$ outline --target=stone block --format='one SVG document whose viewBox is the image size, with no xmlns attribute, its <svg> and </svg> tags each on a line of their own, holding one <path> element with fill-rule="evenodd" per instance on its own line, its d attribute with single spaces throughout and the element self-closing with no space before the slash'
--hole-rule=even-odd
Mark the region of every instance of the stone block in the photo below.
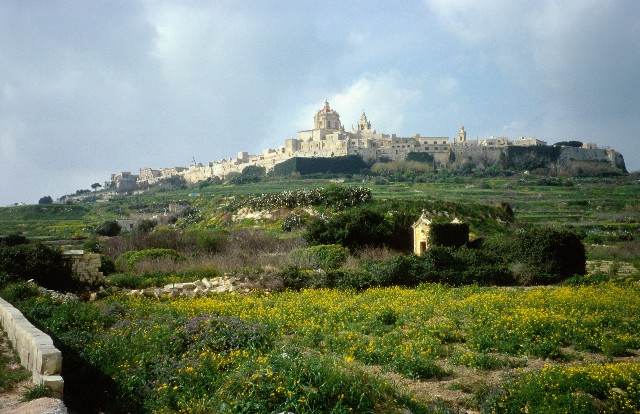
<svg viewBox="0 0 640 414">
<path fill-rule="evenodd" d="M 43 375 L 34 373 L 32 380 L 34 384 L 38 385 L 42 384 L 51 390 L 53 398 L 57 398 L 61 399 L 63 397 L 64 387 L 64 381 L 61 375 Z"/>
<path fill-rule="evenodd" d="M 50 347 L 46 347 L 38 348 L 36 355 L 35 365 L 34 369 L 44 375 L 53 375 L 60 374 L 62 367 L 62 356 L 60 351 L 52 346 Z"/>
</svg>

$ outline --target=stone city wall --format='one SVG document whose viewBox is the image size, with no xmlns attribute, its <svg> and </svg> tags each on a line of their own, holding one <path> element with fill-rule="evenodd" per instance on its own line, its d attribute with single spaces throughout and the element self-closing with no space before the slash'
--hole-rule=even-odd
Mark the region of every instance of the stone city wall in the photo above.
<svg viewBox="0 0 640 414">
<path fill-rule="evenodd" d="M 8 337 L 19 356 L 21 365 L 32 372 L 32 380 L 34 384 L 48 386 L 55 398 L 62 398 L 64 383 L 61 373 L 62 365 L 62 354 L 54 345 L 50 337 L 35 327 L 14 307 L 0 297 L 0 322 Z"/>
</svg>

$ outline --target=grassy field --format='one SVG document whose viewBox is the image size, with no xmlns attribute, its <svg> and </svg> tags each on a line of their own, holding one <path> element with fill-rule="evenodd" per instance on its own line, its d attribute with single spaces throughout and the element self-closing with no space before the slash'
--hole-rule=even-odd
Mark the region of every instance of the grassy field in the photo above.
<svg viewBox="0 0 640 414">
<path fill-rule="evenodd" d="M 434 182 L 377 184 L 370 181 L 359 179 L 344 180 L 344 185 L 362 185 L 371 189 L 375 200 L 424 198 L 444 201 L 473 202 L 493 205 L 502 202 L 510 203 L 520 224 L 560 224 L 573 225 L 595 233 L 639 235 L 640 230 L 640 182 L 629 177 L 609 178 L 585 178 L 555 179 L 523 176 L 522 177 L 492 178 L 453 177 L 433 178 Z M 161 214 L 171 201 L 190 204 L 197 200 L 210 200 L 220 196 L 241 197 L 256 194 L 307 189 L 336 184 L 329 180 L 301 179 L 290 179 L 229 186 L 221 185 L 170 191 L 153 191 L 137 195 L 116 197 L 109 201 L 71 205 L 27 206 L 5 207 L 0 209 L 0 234 L 21 232 L 28 237 L 67 238 L 89 235 L 92 229 L 108 219 L 123 218 L 138 214 Z"/>
<path fill-rule="evenodd" d="M 378 208 L 425 207 L 465 219 L 478 236 L 503 236 L 518 227 L 567 225 L 582 235 L 594 274 L 576 277 L 559 285 L 533 288 L 425 285 L 416 288 L 328 289 L 227 294 L 181 299 L 132 297 L 112 286 L 96 301 L 59 301 L 35 294 L 32 288 L 22 283 L 5 289 L 2 295 L 13 300 L 29 318 L 55 337 L 65 355 L 72 412 L 235 413 L 465 413 L 640 413 L 640 288 L 637 271 L 640 266 L 640 182 L 632 177 L 559 179 L 524 176 L 504 178 L 434 177 L 420 181 L 387 183 L 383 180 L 344 179 L 339 185 L 368 187 L 373 197 L 366 204 Z M 94 240 L 113 260 L 125 251 L 156 247 L 175 248 L 185 257 L 182 262 L 154 261 L 109 279 L 133 284 L 221 275 L 271 277 L 286 266 L 292 250 L 303 246 L 302 230 L 282 231 L 283 219 L 293 214 L 310 215 L 308 205 L 252 213 L 247 202 L 251 196 L 337 185 L 330 180 L 291 179 L 230 186 L 220 185 L 115 197 L 109 201 L 45 206 L 19 206 L 0 209 L 0 234 L 23 233 L 26 237 L 77 245 L 105 220 L 161 214 L 170 202 L 192 207 L 193 218 L 180 218 L 179 228 L 162 228 L 137 236 Z M 382 260 L 394 252 L 375 250 L 351 253 L 345 265 L 357 270 L 359 254 Z M 508 203 L 515 213 L 515 223 L 499 219 L 506 210 L 499 204 Z M 332 213 L 342 207 L 314 204 L 314 214 Z M 87 393 L 88 383 L 97 388 Z"/>
<path fill-rule="evenodd" d="M 617 281 L 593 285 L 529 288 L 450 288 L 439 285 L 424 285 L 416 289 L 386 288 L 359 292 L 321 289 L 271 294 L 221 295 L 200 298 L 163 300 L 115 296 L 92 303 L 59 303 L 43 298 L 21 303 L 24 312 L 57 337 L 68 348 L 112 379 L 120 393 L 106 412 L 211 412 L 380 413 L 384 412 L 457 413 L 459 409 L 500 413 L 634 413 L 640 411 L 640 362 L 637 355 L 640 344 L 640 286 L 635 282 Z"/>
</svg>

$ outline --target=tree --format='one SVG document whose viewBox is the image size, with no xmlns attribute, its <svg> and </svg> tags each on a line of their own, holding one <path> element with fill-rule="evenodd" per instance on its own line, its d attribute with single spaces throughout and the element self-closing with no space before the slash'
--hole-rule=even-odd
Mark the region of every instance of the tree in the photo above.
<svg viewBox="0 0 640 414">
<path fill-rule="evenodd" d="M 38 204 L 45 205 L 53 204 L 53 200 L 51 196 L 45 196 L 41 198 L 40 197 Z"/>
<path fill-rule="evenodd" d="M 156 220 L 142 219 L 144 220 L 140 220 L 135 226 L 134 229 L 134 233 L 139 234 L 146 234 L 153 230 L 156 225 L 158 224 L 157 220 Z"/>
<path fill-rule="evenodd" d="M 96 234 L 109 237 L 116 236 L 120 233 L 121 227 L 115 219 L 106 221 L 99 227 L 95 231 Z"/>
<path fill-rule="evenodd" d="M 92 185 L 91 183 L 91 187 L 95 192 L 98 188 L 102 187 L 102 185 L 98 183 L 93 183 Z"/>
<path fill-rule="evenodd" d="M 502 253 L 515 265 L 514 272 L 521 283 L 530 285 L 555 283 L 577 274 L 583 276 L 586 272 L 586 253 L 585 248 L 579 236 L 570 229 L 554 228 L 532 228 L 525 231 L 517 232 L 515 238 L 504 248 L 508 250 Z"/>
</svg>

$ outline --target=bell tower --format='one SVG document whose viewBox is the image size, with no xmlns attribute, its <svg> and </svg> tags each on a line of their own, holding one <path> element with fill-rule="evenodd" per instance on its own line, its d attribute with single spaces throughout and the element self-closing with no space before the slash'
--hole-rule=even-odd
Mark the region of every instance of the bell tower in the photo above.
<svg viewBox="0 0 640 414">
<path fill-rule="evenodd" d="M 461 127 L 459 131 L 455 140 L 455 144 L 461 145 L 465 145 L 466 143 L 466 137 L 467 135 L 463 125 L 461 125 Z"/>
<path fill-rule="evenodd" d="M 371 122 L 368 120 L 366 115 L 364 111 L 363 111 L 359 121 L 358 121 L 357 125 L 356 132 L 361 133 L 375 133 L 375 130 L 372 130 L 371 126 Z"/>
</svg>

